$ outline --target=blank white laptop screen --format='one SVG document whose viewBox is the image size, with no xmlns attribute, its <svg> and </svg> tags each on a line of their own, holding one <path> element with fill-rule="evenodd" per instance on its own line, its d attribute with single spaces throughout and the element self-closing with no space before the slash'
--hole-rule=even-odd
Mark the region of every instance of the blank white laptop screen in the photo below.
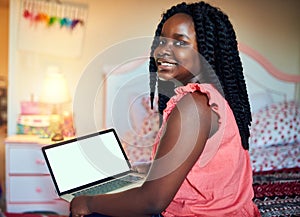
<svg viewBox="0 0 300 217">
<path fill-rule="evenodd" d="M 60 192 L 64 192 L 96 181 L 122 173 L 130 171 L 130 167 L 117 139 L 112 131 L 102 134 L 97 134 L 97 135 L 79 140 L 75 140 L 70 143 L 56 146 L 45 150 L 49 164 L 50 164 L 53 175 L 55 177 L 56 183 Z"/>
</svg>

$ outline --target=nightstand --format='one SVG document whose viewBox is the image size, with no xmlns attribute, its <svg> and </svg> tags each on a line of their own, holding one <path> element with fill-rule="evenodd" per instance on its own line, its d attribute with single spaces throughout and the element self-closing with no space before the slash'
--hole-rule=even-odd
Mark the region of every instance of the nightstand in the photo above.
<svg viewBox="0 0 300 217">
<path fill-rule="evenodd" d="M 19 213 L 30 212 L 54 212 L 61 215 L 69 215 L 69 203 L 66 202 L 60 199 L 57 195 L 47 167 L 42 154 L 41 147 L 53 143 L 50 139 L 42 139 L 37 136 L 25 135 L 8 136 L 5 141 L 6 149 L 6 206 L 7 212 Z"/>
</svg>

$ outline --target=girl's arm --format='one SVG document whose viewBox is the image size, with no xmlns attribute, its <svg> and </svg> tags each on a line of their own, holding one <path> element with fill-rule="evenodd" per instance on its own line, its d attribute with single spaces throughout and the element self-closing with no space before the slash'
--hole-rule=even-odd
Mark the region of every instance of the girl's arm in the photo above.
<svg viewBox="0 0 300 217">
<path fill-rule="evenodd" d="M 112 216 L 127 216 L 134 217 L 149 216 L 160 213 L 167 207 L 172 200 L 189 172 L 200 156 L 209 137 L 217 128 L 217 123 L 216 119 L 211 120 L 216 114 L 209 108 L 207 96 L 199 92 L 194 92 L 185 96 L 178 102 L 176 107 L 171 112 L 164 130 L 155 158 L 151 167 L 146 181 L 141 187 L 128 190 L 120 193 L 91 196 L 82 196 L 74 198 L 71 204 L 71 211 L 73 216 L 86 215 L 94 212 Z"/>
</svg>

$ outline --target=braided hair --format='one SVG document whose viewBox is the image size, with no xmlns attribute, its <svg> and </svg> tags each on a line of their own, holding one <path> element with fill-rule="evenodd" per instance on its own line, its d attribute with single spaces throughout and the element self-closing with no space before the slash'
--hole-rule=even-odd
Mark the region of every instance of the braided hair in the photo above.
<svg viewBox="0 0 300 217">
<path fill-rule="evenodd" d="M 153 101 L 157 83 L 158 97 L 158 110 L 161 115 L 169 99 L 174 95 L 174 84 L 170 81 L 162 81 L 157 78 L 157 67 L 153 55 L 154 51 L 158 45 L 158 38 L 161 34 L 162 28 L 165 22 L 172 16 L 178 13 L 185 13 L 191 16 L 194 23 L 197 41 L 198 51 L 210 65 L 215 72 L 221 84 L 225 98 L 229 104 L 232 110 L 238 126 L 243 148 L 247 150 L 249 147 L 249 135 L 250 137 L 249 127 L 251 123 L 251 111 L 246 86 L 244 78 L 242 64 L 238 52 L 236 36 L 233 27 L 228 18 L 228 16 L 218 9 L 204 2 L 187 4 L 184 2 L 172 7 L 163 14 L 161 21 L 158 25 L 155 33 L 155 37 L 152 44 L 149 64 L 150 78 L 150 90 L 151 106 L 153 109 Z"/>
</svg>

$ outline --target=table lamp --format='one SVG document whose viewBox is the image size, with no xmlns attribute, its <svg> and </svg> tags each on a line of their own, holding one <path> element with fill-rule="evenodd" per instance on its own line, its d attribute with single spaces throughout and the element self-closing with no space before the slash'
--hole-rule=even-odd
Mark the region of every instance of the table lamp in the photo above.
<svg viewBox="0 0 300 217">
<path fill-rule="evenodd" d="M 62 133 L 62 110 L 61 108 L 64 103 L 70 102 L 71 99 L 65 78 L 63 74 L 62 74 L 57 66 L 48 66 L 47 69 L 47 73 L 44 82 L 41 97 L 41 102 L 52 105 L 52 111 L 50 115 L 50 136 L 53 141 L 59 141 L 64 139 Z"/>
</svg>

